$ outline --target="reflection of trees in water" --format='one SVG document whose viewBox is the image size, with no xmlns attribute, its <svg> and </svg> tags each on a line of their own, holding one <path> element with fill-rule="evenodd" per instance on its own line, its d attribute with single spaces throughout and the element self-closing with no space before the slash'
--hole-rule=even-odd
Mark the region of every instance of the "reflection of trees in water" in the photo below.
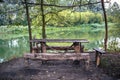
<svg viewBox="0 0 120 80">
<path fill-rule="evenodd" d="M 120 37 L 120 25 L 113 25 L 115 26 L 111 26 L 109 32 L 109 36 L 118 37 Z"/>
<path fill-rule="evenodd" d="M 93 48 L 100 47 L 98 48 L 103 47 L 104 33 L 105 32 L 101 29 L 96 28 L 94 29 L 85 31 L 83 30 L 77 29 L 79 30 L 75 29 L 77 30 L 67 30 L 52 32 L 52 31 L 46 35 L 48 35 L 48 38 L 66 38 L 70 39 L 68 38 L 81 39 L 88 39 L 89 41 L 90 42 L 86 44 L 86 43 L 82 45 L 85 45 L 85 50 L 92 50 Z M 14 57 L 17 56 L 21 56 L 23 53 L 28 52 L 29 52 L 29 46 L 28 37 L 19 37 L 21 38 L 17 38 L 8 40 L 0 40 L 0 58 L 4 58 L 7 59 L 14 56 Z M 112 31 L 112 32 L 111 34 L 109 30 L 109 40 L 110 38 L 112 42 L 113 40 L 112 41 L 111 37 L 113 38 L 117 38 L 119 35 L 120 37 L 120 35 L 117 34 L 120 34 L 116 31 Z"/>
<path fill-rule="evenodd" d="M 0 40 L 0 46 L 1 44 L 0 50 L 0 54 L 1 58 L 8 59 L 12 57 L 15 57 L 20 56 L 24 53 L 29 51 L 29 48 L 28 37 L 22 37 L 18 38 L 9 40 Z"/>
</svg>

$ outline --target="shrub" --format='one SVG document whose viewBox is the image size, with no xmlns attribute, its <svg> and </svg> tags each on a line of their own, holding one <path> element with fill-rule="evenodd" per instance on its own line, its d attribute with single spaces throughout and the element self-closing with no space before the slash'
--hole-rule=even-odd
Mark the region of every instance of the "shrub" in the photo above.
<svg viewBox="0 0 120 80">
<path fill-rule="evenodd" d="M 107 55 L 103 55 L 101 58 L 101 60 L 100 67 L 104 69 L 103 70 L 109 75 L 117 78 L 120 78 L 120 54 L 105 54 Z"/>
</svg>

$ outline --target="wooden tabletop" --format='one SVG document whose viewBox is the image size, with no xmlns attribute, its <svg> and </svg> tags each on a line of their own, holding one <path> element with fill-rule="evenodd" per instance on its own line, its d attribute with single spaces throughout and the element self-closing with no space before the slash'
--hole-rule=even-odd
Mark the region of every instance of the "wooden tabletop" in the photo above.
<svg viewBox="0 0 120 80">
<path fill-rule="evenodd" d="M 75 42 L 86 43 L 90 42 L 86 39 L 33 39 L 29 41 L 32 42 Z"/>
</svg>

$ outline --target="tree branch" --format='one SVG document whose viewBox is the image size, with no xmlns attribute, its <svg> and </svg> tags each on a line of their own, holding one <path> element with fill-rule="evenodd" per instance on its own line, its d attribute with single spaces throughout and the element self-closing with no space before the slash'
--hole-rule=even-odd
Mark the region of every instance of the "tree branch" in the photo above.
<svg viewBox="0 0 120 80">
<path fill-rule="evenodd" d="M 68 6 L 57 5 L 53 4 L 43 4 L 43 6 L 51 6 L 63 8 L 71 8 L 79 6 L 84 6 L 88 5 L 102 3 L 100 2 L 96 2 L 94 3 L 84 4 L 80 4 Z M 32 5 L 42 5 L 39 3 L 28 3 L 26 4 Z M 24 2 L 21 3 L 25 4 Z"/>
</svg>

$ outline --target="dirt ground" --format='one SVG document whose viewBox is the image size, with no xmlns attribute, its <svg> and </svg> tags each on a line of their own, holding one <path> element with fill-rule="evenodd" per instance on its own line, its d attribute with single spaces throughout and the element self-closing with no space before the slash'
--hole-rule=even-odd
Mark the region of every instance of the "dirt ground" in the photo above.
<svg viewBox="0 0 120 80">
<path fill-rule="evenodd" d="M 42 62 L 38 60 L 36 61 L 30 60 L 30 62 L 29 66 L 26 66 L 24 62 L 24 58 L 17 58 L 0 64 L 0 80 L 118 80 L 107 75 L 100 69 L 95 67 L 95 65 L 93 61 L 91 61 L 89 70 L 87 71 L 85 70 L 84 61 L 81 61 L 79 65 L 77 65 L 73 64 L 73 61 L 48 61 L 48 62 L 44 64 L 40 63 Z"/>
</svg>

